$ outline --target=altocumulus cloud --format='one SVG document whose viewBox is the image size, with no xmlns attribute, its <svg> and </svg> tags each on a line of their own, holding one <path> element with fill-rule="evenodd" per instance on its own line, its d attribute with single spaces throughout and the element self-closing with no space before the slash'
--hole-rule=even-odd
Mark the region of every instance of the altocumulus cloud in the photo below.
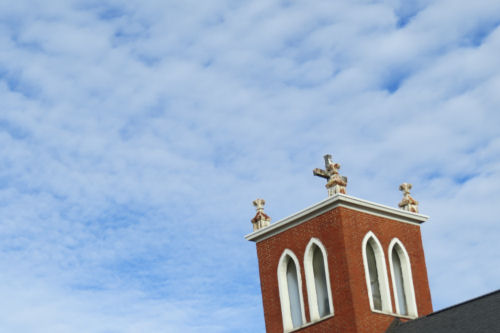
<svg viewBox="0 0 500 333">
<path fill-rule="evenodd" d="M 332 153 L 350 180 L 349 194 L 393 206 L 399 201 L 398 183 L 411 181 L 422 212 L 432 217 L 423 229 L 434 306 L 440 308 L 498 288 L 500 273 L 498 262 L 500 227 L 495 209 L 500 206 L 500 58 L 500 3 L 496 1 L 354 1 L 48 1 L 37 3 L 17 0 L 0 3 L 0 289 L 3 332 L 264 332 L 255 249 L 241 237 L 250 231 L 251 200 L 261 196 L 268 201 L 268 213 L 276 220 L 325 197 L 323 183 L 311 176 L 311 169 L 321 165 L 323 153 Z"/>
</svg>

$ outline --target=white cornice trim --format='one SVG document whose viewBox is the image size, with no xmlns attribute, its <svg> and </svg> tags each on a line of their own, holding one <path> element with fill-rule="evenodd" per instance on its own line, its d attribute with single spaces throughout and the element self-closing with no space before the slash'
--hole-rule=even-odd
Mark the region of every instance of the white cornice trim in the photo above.
<svg viewBox="0 0 500 333">
<path fill-rule="evenodd" d="M 421 214 L 413 213 L 396 208 L 391 207 L 350 196 L 342 194 L 336 194 L 335 196 L 327 198 L 314 205 L 309 207 L 268 226 L 246 235 L 245 238 L 250 241 L 258 242 L 280 233 L 297 225 L 307 221 L 325 212 L 338 207 L 343 207 L 348 208 L 373 215 L 387 218 L 401 222 L 418 225 L 428 220 L 428 216 Z"/>
</svg>

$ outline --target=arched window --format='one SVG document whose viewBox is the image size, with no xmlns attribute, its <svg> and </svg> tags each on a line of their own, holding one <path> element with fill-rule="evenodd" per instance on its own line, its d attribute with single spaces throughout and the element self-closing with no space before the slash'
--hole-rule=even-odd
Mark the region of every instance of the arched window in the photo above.
<svg viewBox="0 0 500 333">
<path fill-rule="evenodd" d="M 302 326 L 305 322 L 305 318 L 302 291 L 302 285 L 299 262 L 293 252 L 287 249 L 283 253 L 280 259 L 278 267 L 278 280 L 281 308 L 282 312 L 283 326 L 286 331 Z"/>
<path fill-rule="evenodd" d="M 403 315 L 414 317 L 418 316 L 417 312 L 415 296 L 412 277 L 410 260 L 407 252 L 402 243 L 396 238 L 391 241 L 389 246 L 390 266 L 397 313 Z"/>
<path fill-rule="evenodd" d="M 389 287 L 384 254 L 380 243 L 376 237 L 371 231 L 365 237 L 362 244 L 363 261 L 365 269 L 365 273 L 369 298 L 370 306 L 372 310 L 388 312 L 392 312 L 392 307 L 391 300 L 389 296 Z"/>
<path fill-rule="evenodd" d="M 333 314 L 333 307 L 329 274 L 326 251 L 322 243 L 314 237 L 309 243 L 306 248 L 304 260 L 304 265 L 306 278 L 307 292 L 309 303 L 310 316 L 312 321 L 314 321 L 326 316 Z"/>
</svg>

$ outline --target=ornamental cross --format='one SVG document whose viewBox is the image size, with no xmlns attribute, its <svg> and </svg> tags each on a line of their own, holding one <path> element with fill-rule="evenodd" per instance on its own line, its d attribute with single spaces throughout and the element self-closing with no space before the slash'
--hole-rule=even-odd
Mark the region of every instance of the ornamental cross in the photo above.
<svg viewBox="0 0 500 333">
<path fill-rule="evenodd" d="M 404 183 L 400 185 L 399 190 L 402 191 L 404 196 L 409 195 L 410 193 L 411 187 L 412 189 L 412 184 L 408 183 Z"/>
<path fill-rule="evenodd" d="M 338 171 L 340 168 L 340 164 L 336 163 L 333 163 L 331 154 L 328 154 L 324 156 L 325 166 L 325 170 L 324 170 L 317 168 L 314 169 L 313 172 L 314 175 L 317 176 L 330 180 L 333 175 L 339 173 Z"/>
<path fill-rule="evenodd" d="M 265 200 L 263 199 L 257 199 L 253 201 L 253 204 L 257 211 L 258 212 L 262 212 L 264 210 Z"/>
<path fill-rule="evenodd" d="M 329 197 L 339 193 L 346 194 L 347 178 L 339 175 L 340 164 L 333 162 L 330 154 L 324 155 L 325 167 L 325 171 L 316 167 L 313 171 L 313 175 L 327 179 L 326 187 L 328 191 Z"/>
<path fill-rule="evenodd" d="M 399 190 L 403 192 L 403 198 L 401 202 L 399 203 L 399 207 L 404 210 L 415 213 L 418 213 L 418 201 L 413 198 L 410 194 L 410 191 L 413 185 L 408 183 L 404 183 L 399 186 Z"/>
<path fill-rule="evenodd" d="M 255 217 L 251 220 L 253 227 L 253 231 L 256 231 L 262 228 L 269 226 L 271 219 L 268 215 L 264 213 L 264 209 L 265 201 L 264 199 L 257 199 L 253 201 L 253 204 L 256 209 L 256 213 Z"/>
</svg>

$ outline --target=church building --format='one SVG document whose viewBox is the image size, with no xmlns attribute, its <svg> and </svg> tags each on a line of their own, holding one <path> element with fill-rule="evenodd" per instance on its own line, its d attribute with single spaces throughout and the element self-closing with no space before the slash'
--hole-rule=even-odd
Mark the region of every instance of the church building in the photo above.
<svg viewBox="0 0 500 333">
<path fill-rule="evenodd" d="M 253 202 L 257 212 L 252 220 L 253 232 L 244 237 L 256 243 L 266 330 L 267 333 L 297 332 L 310 333 L 316 332 L 369 333 L 442 332 L 500 332 L 500 291 L 437 312 L 433 311 L 420 227 L 429 217 L 418 213 L 418 202 L 410 196 L 411 184 L 404 183 L 398 188 L 404 193 L 398 209 L 350 196 L 346 194 L 347 178 L 339 174 L 340 165 L 333 162 L 330 155 L 325 155 L 325 169 L 314 169 L 314 175 L 327 179 L 328 198 L 275 223 L 264 212 L 265 201 L 259 198 Z M 470 330 L 482 326 L 484 330 Z"/>
</svg>

